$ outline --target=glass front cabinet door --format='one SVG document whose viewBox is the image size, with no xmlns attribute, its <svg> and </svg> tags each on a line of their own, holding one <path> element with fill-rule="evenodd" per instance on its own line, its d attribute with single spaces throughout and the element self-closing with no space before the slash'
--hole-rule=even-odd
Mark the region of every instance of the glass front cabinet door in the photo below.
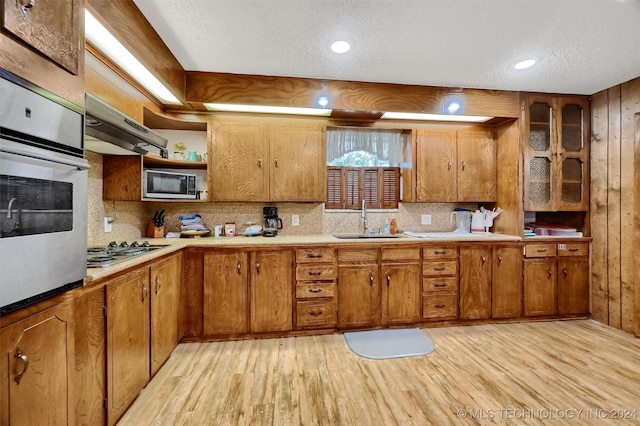
<svg viewBox="0 0 640 426">
<path fill-rule="evenodd" d="M 588 175 L 589 165 L 589 109 L 588 98 L 571 96 L 563 97 L 537 96 L 529 96 L 525 110 L 525 147 L 524 151 L 525 169 L 524 205 L 526 211 L 588 211 L 589 179 Z"/>
</svg>

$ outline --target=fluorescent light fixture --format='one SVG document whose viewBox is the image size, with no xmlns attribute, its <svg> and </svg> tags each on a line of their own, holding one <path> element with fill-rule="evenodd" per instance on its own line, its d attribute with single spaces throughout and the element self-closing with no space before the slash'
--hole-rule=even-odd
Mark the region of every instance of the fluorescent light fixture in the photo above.
<svg viewBox="0 0 640 426">
<path fill-rule="evenodd" d="M 152 74 L 101 24 L 85 9 L 85 36 L 92 44 L 156 97 L 163 102 L 169 104 L 182 104 L 179 100 Z"/>
<path fill-rule="evenodd" d="M 485 122 L 493 118 L 492 117 L 482 116 L 453 115 L 441 114 L 405 113 L 401 112 L 385 112 L 380 119 L 418 120 L 437 121 L 473 122 Z"/>
<path fill-rule="evenodd" d="M 537 62 L 533 59 L 528 59 L 530 60 L 524 60 L 514 65 L 514 69 L 519 70 L 521 70 L 529 68 L 535 64 Z"/>
<path fill-rule="evenodd" d="M 331 44 L 331 50 L 336 53 L 340 54 L 345 53 L 350 50 L 350 46 L 349 42 L 342 40 L 340 41 L 335 41 L 335 42 Z"/>
<path fill-rule="evenodd" d="M 217 111 L 236 112 L 266 113 L 283 114 L 303 115 L 324 116 L 329 116 L 333 110 L 329 109 L 307 108 L 291 107 L 269 106 L 253 105 L 233 104 L 211 103 L 204 103 L 205 107 L 209 110 Z"/>
</svg>

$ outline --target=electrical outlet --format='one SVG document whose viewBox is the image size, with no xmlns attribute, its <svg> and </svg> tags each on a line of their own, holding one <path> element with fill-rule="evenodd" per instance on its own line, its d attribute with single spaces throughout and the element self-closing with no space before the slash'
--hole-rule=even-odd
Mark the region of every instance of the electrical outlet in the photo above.
<svg viewBox="0 0 640 426">
<path fill-rule="evenodd" d="M 299 215 L 292 215 L 292 226 L 299 226 Z"/>
<path fill-rule="evenodd" d="M 422 214 L 424 215 L 421 215 L 421 224 L 424 225 L 431 225 L 431 215 L 426 214 Z"/>
<path fill-rule="evenodd" d="M 110 217 L 104 217 L 104 232 L 107 233 L 112 232 L 112 218 Z"/>
</svg>

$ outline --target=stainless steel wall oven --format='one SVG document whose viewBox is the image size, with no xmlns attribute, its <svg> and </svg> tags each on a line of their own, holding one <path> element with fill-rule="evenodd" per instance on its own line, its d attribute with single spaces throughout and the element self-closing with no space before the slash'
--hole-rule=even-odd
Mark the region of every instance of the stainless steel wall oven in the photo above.
<svg viewBox="0 0 640 426">
<path fill-rule="evenodd" d="M 16 76 L 0 69 L 0 314 L 5 314 L 65 291 L 82 285 L 86 275 L 88 163 L 84 156 L 83 141 L 83 109 L 23 80 Z"/>
</svg>

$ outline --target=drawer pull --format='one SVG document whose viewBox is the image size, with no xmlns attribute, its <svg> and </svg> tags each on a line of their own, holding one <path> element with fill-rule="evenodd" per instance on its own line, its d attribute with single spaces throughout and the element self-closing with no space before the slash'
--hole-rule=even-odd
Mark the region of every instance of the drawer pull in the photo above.
<svg viewBox="0 0 640 426">
<path fill-rule="evenodd" d="M 447 286 L 446 283 L 436 283 L 435 282 L 434 287 L 445 287 Z"/>
<path fill-rule="evenodd" d="M 313 276 L 317 276 L 322 275 L 322 271 L 311 271 L 307 273 L 309 274 L 307 275 Z"/>
<path fill-rule="evenodd" d="M 321 293 L 322 291 L 322 289 L 309 289 L 308 292 L 313 293 Z"/>
<path fill-rule="evenodd" d="M 539 253 L 543 253 L 547 252 L 547 249 L 537 249 L 536 252 Z"/>
<path fill-rule="evenodd" d="M 570 248 L 569 251 L 572 252 L 576 252 L 580 250 L 577 248 Z"/>
<path fill-rule="evenodd" d="M 22 352 L 20 348 L 17 348 L 14 358 L 19 359 L 23 362 L 24 366 L 23 370 L 15 376 L 14 381 L 19 385 L 22 378 L 28 369 L 29 365 L 29 360 L 27 356 L 23 353 Z"/>
<path fill-rule="evenodd" d="M 446 251 L 444 250 L 436 250 L 435 249 L 434 254 L 446 254 Z"/>
<path fill-rule="evenodd" d="M 308 258 L 322 258 L 323 256 L 322 254 L 318 254 L 312 253 L 307 255 Z"/>
<path fill-rule="evenodd" d="M 318 316 L 323 314 L 323 311 L 319 310 L 321 311 L 309 311 L 309 315 L 314 316 Z"/>
<path fill-rule="evenodd" d="M 433 269 L 436 271 L 441 271 L 445 270 L 445 267 L 434 267 Z"/>
<path fill-rule="evenodd" d="M 437 304 L 433 306 L 435 306 L 435 308 L 444 308 L 447 306 L 444 304 Z"/>
</svg>

